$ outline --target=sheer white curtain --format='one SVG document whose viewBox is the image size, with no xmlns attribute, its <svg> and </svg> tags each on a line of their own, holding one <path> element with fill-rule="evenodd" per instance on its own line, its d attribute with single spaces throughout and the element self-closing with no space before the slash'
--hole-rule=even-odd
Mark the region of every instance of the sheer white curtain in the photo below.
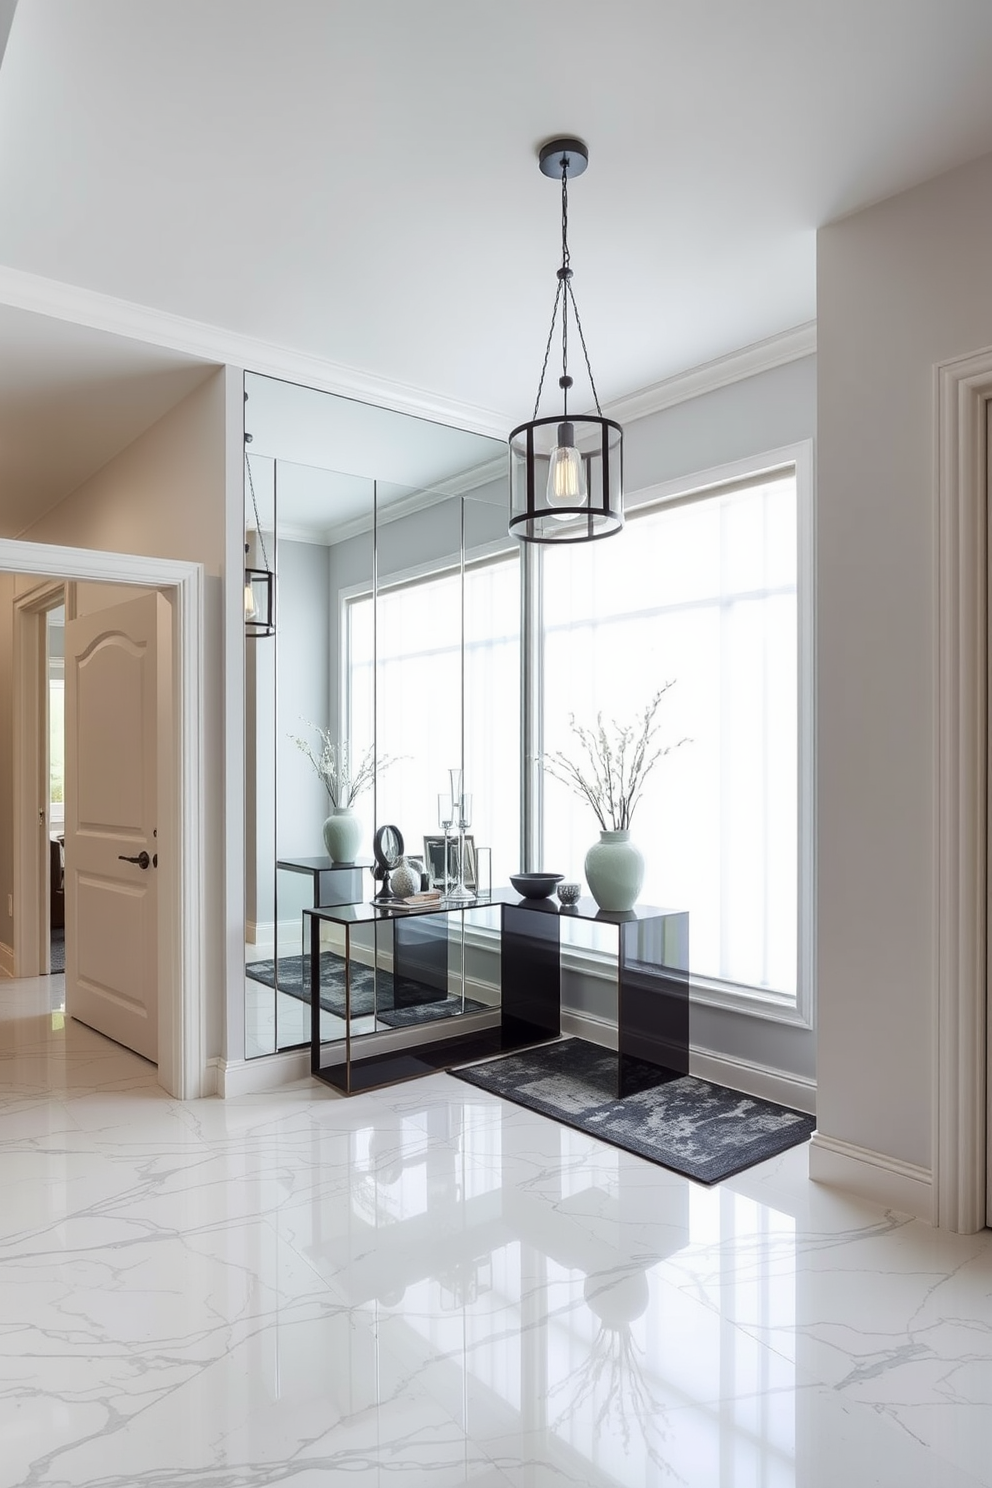
<svg viewBox="0 0 992 1488">
<path fill-rule="evenodd" d="M 504 883 L 519 862 L 519 562 L 516 552 L 465 565 L 463 597 L 461 573 L 452 569 L 379 589 L 374 662 L 371 594 L 347 601 L 346 637 L 352 738 L 371 739 L 373 663 L 376 667 L 377 751 L 396 760 L 378 777 L 378 822 L 395 822 L 403 833 L 407 852 L 421 854 L 424 836 L 438 835 L 437 796 L 449 790 L 449 769 L 462 764 L 462 649 L 464 645 L 464 789 L 473 795 L 471 834 L 476 845 L 492 848 L 493 886 Z"/>
<path fill-rule="evenodd" d="M 627 531 L 617 540 L 544 552 L 544 750 L 576 754 L 568 716 L 591 725 L 598 715 L 628 724 L 666 681 L 674 681 L 657 714 L 661 744 L 689 739 L 654 766 L 630 833 L 646 858 L 643 902 L 690 910 L 690 967 L 698 977 L 794 995 L 797 987 L 797 549 L 796 482 L 792 472 L 742 488 L 719 490 L 628 517 Z M 581 878 L 584 854 L 600 830 L 591 809 L 545 775 L 543 867 Z"/>
</svg>

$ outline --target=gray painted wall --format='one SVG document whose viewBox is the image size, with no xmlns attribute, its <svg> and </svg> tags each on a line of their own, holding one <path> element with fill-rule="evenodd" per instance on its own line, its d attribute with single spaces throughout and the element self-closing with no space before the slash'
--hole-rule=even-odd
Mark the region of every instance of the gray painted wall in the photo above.
<svg viewBox="0 0 992 1488">
<path fill-rule="evenodd" d="M 327 547 L 280 540 L 278 546 L 279 602 L 277 636 L 277 698 L 275 728 L 278 813 L 276 831 L 277 856 L 284 857 L 316 856 L 325 852 L 321 829 L 330 808 L 326 791 L 305 756 L 293 742 L 293 736 L 305 735 L 318 750 L 318 737 L 306 727 L 305 719 L 326 727 L 331 716 L 328 618 L 330 594 Z"/>
</svg>

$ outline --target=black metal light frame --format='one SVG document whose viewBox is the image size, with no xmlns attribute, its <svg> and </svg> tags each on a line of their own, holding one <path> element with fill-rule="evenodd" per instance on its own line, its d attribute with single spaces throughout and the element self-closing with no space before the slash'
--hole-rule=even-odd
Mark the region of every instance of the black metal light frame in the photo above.
<svg viewBox="0 0 992 1488">
<path fill-rule="evenodd" d="M 270 567 L 260 520 L 247 447 L 251 440 L 251 434 L 245 433 L 245 468 L 256 526 L 255 528 L 265 568 L 259 569 L 245 566 L 245 593 L 250 592 L 253 600 L 253 610 L 245 612 L 245 630 L 248 637 L 257 639 L 274 635 L 276 627 L 275 608 L 275 573 Z M 246 541 L 245 550 L 247 555 L 248 545 Z"/>
<path fill-rule="evenodd" d="M 513 429 L 508 439 L 510 472 L 510 533 L 525 541 L 551 544 L 589 541 L 619 533 L 623 526 L 623 430 L 616 421 L 604 417 L 597 394 L 572 284 L 568 238 L 568 180 L 583 173 L 588 163 L 588 150 L 583 141 L 572 138 L 555 138 L 540 148 L 539 161 L 542 173 L 561 182 L 562 204 L 562 262 L 556 276 L 558 281 L 551 323 L 532 418 Z M 568 371 L 569 305 L 578 333 L 597 414 L 575 415 L 569 411 L 568 402 L 573 380 Z M 585 495 L 571 504 L 567 498 L 549 499 L 548 489 L 554 451 L 567 444 L 576 469 L 580 466 L 585 479 Z M 559 307 L 561 312 L 562 410 L 560 415 L 540 418 L 538 413 Z"/>
<path fill-rule="evenodd" d="M 246 635 L 256 638 L 275 635 L 275 575 L 270 569 L 257 569 L 245 567 L 245 589 L 251 591 L 254 602 L 254 612 L 250 615 L 246 612 L 245 623 Z"/>
<path fill-rule="evenodd" d="M 621 530 L 624 524 L 622 497 L 622 427 L 615 421 L 601 416 L 569 416 L 584 467 L 588 496 L 585 503 L 574 506 L 548 505 L 546 491 L 550 462 L 550 447 L 563 420 L 560 415 L 533 420 L 514 429 L 509 436 L 511 499 L 510 532 L 523 540 L 541 543 L 584 542 L 611 535 Z"/>
</svg>

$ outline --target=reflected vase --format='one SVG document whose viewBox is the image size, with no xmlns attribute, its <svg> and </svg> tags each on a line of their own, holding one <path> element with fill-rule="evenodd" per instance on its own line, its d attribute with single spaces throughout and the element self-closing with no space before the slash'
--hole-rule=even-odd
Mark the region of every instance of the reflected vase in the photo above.
<svg viewBox="0 0 992 1488">
<path fill-rule="evenodd" d="M 362 836 L 362 824 L 352 807 L 336 807 L 323 823 L 323 837 L 327 854 L 332 863 L 352 863 L 356 859 Z"/>
<path fill-rule="evenodd" d="M 625 912 L 633 908 L 640 892 L 644 875 L 644 860 L 640 851 L 630 840 L 630 830 L 605 831 L 600 831 L 600 840 L 587 851 L 584 866 L 584 874 L 590 892 L 601 910 L 613 912 Z"/>
</svg>

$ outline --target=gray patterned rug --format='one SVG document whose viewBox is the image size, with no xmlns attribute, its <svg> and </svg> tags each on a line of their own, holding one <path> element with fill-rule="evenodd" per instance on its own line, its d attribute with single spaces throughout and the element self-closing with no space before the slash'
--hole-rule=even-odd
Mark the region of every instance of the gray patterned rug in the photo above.
<svg viewBox="0 0 992 1488">
<path fill-rule="evenodd" d="M 404 1027 L 451 1017 L 470 1012 L 485 1011 L 485 1005 L 475 999 L 439 996 L 439 990 L 403 977 L 397 986 L 391 973 L 369 967 L 353 961 L 351 967 L 351 1014 L 353 1018 L 375 1015 L 378 1021 L 392 1027 Z M 343 1019 L 345 1015 L 344 959 L 332 952 L 323 950 L 320 959 L 320 1003 L 322 1009 Z M 295 955 L 278 959 L 279 991 L 310 1004 L 309 956 Z M 275 987 L 276 964 L 271 958 L 246 964 L 247 976 L 267 986 Z"/>
<path fill-rule="evenodd" d="M 455 1077 L 706 1184 L 713 1184 L 807 1140 L 816 1126 L 812 1116 L 688 1076 L 676 1076 L 666 1083 L 617 1100 L 615 1090 L 617 1054 L 573 1037 L 449 1072 Z M 644 1084 L 655 1077 L 644 1065 Z"/>
</svg>

